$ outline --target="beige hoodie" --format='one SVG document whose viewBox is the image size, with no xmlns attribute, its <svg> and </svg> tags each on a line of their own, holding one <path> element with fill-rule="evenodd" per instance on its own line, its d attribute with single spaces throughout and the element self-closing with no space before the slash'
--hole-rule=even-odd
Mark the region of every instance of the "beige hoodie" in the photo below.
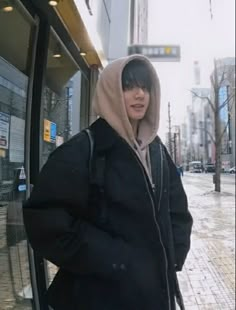
<svg viewBox="0 0 236 310">
<path fill-rule="evenodd" d="M 146 56 L 138 55 L 133 55 L 127 57 L 121 58 L 112 62 L 103 70 L 97 83 L 93 101 L 93 108 L 96 114 L 107 121 L 107 122 L 120 136 L 126 140 L 131 147 L 135 150 L 144 166 L 150 178 L 151 178 L 148 145 L 153 141 L 156 136 L 159 125 L 160 97 L 160 85 L 158 77 L 154 68 Z M 130 122 L 127 115 L 124 100 L 122 86 L 122 72 L 127 63 L 134 59 L 138 59 L 146 63 L 148 69 L 151 73 L 153 87 L 152 87 L 150 95 L 150 103 L 144 118 L 139 123 L 137 141 Z"/>
</svg>

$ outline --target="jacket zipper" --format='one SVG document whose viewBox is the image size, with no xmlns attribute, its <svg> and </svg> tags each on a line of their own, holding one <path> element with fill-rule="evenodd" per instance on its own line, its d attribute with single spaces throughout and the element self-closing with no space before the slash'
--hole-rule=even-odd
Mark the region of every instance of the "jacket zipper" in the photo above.
<svg viewBox="0 0 236 310">
<path fill-rule="evenodd" d="M 161 246 L 162 246 L 165 260 L 166 274 L 165 272 L 166 277 L 167 287 L 168 300 L 169 310 L 171 310 L 170 291 L 169 287 L 168 272 L 168 262 L 166 253 L 164 245 L 161 237 L 161 233 L 160 228 L 157 222 L 156 216 L 155 205 L 154 200 L 150 191 L 150 187 L 151 187 L 154 194 L 154 189 L 144 168 L 139 159 L 133 150 L 131 149 L 133 154 L 139 165 L 142 171 L 147 189 L 149 194 L 152 206 L 153 216 L 154 222 L 158 232 L 160 240 Z M 163 157 L 162 148 L 160 144 L 161 164 L 161 184 L 160 189 L 161 189 L 159 202 L 158 203 L 158 210 L 160 210 L 161 197 L 162 193 L 163 173 Z M 147 184 L 150 183 L 150 186 Z"/>
</svg>

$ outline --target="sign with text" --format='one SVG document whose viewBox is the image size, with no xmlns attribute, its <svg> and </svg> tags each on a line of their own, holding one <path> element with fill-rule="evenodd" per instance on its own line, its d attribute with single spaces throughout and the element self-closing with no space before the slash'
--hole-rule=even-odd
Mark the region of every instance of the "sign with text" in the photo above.
<svg viewBox="0 0 236 310">
<path fill-rule="evenodd" d="M 45 119 L 44 120 L 44 141 L 49 142 L 50 142 L 50 121 Z"/>
<path fill-rule="evenodd" d="M 57 127 L 56 123 L 51 122 L 50 131 L 50 142 L 52 143 L 56 143 L 56 135 Z"/>
<path fill-rule="evenodd" d="M 10 144 L 9 148 L 10 152 L 10 162 L 21 163 L 25 162 L 24 161 L 24 149 L 25 129 L 25 120 L 14 116 L 11 116 L 10 123 Z"/>
<path fill-rule="evenodd" d="M 176 45 L 132 45 L 128 47 L 128 53 L 129 55 L 136 54 L 141 54 L 147 57 L 152 61 L 164 61 L 169 62 L 167 61 L 174 62 L 179 62 L 181 57 L 180 52 L 180 46 Z"/>
<path fill-rule="evenodd" d="M 9 139 L 9 131 L 10 115 L 5 113 L 0 112 L 0 148 L 3 149 L 8 149 Z"/>
<path fill-rule="evenodd" d="M 56 141 L 56 132 L 57 128 L 56 123 L 54 123 L 46 119 L 44 119 L 44 141 L 52 143 L 55 143 Z"/>
</svg>

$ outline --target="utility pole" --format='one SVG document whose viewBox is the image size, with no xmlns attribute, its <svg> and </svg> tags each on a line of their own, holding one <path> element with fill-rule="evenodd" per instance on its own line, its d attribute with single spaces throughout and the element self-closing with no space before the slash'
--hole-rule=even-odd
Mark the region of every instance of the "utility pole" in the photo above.
<svg viewBox="0 0 236 310">
<path fill-rule="evenodd" d="M 177 133 L 174 133 L 174 140 L 173 138 L 174 146 L 174 161 L 176 165 L 177 163 L 177 143 L 176 139 L 177 137 Z"/>
<path fill-rule="evenodd" d="M 212 2 L 213 1 L 209 0 L 210 11 L 211 21 L 213 18 L 213 13 L 212 6 Z"/>
<path fill-rule="evenodd" d="M 172 128 L 171 121 L 171 109 L 170 102 L 168 102 L 168 139 L 169 151 L 172 158 L 173 156 L 172 143 L 172 139 L 171 126 Z"/>
</svg>

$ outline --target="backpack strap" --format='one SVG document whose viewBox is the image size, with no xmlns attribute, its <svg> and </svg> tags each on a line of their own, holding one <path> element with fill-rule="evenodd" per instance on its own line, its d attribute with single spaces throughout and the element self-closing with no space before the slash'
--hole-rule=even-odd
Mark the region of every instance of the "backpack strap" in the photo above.
<svg viewBox="0 0 236 310">
<path fill-rule="evenodd" d="M 94 140 L 93 135 L 90 129 L 88 128 L 86 128 L 85 131 L 88 137 L 89 141 L 90 150 L 89 151 L 89 178 L 91 182 L 92 172 L 92 166 L 94 165 L 92 165 L 94 150 Z"/>
<path fill-rule="evenodd" d="M 99 211 L 99 220 L 102 222 L 106 221 L 107 208 L 107 204 L 106 202 L 104 189 L 105 177 L 106 159 L 105 154 L 96 154 L 96 144 L 94 140 L 94 136 L 91 129 L 87 128 L 85 131 L 88 137 L 89 141 L 90 148 L 89 165 L 89 206 L 90 210 L 93 214 L 97 214 Z"/>
<path fill-rule="evenodd" d="M 89 165 L 89 176 L 90 184 L 99 186 L 101 191 L 104 191 L 103 186 L 104 188 L 105 168 L 105 156 L 96 154 L 95 150 L 95 146 L 94 137 L 92 131 L 88 128 L 84 130 L 86 132 L 89 139 L 90 148 Z"/>
</svg>

